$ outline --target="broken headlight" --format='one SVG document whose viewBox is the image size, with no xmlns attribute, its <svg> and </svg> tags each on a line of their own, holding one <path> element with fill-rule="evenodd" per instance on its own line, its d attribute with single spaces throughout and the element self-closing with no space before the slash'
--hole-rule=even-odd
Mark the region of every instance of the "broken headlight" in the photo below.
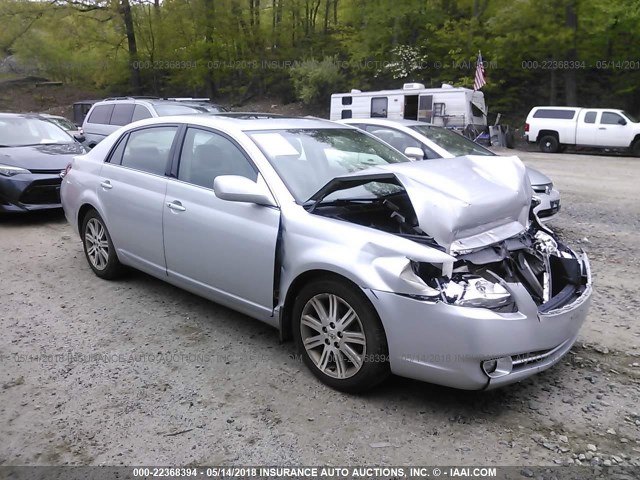
<svg viewBox="0 0 640 480">
<path fill-rule="evenodd" d="M 511 299 L 510 293 L 501 285 L 490 281 L 478 276 L 470 275 L 461 275 L 445 283 L 441 284 L 441 290 L 444 298 L 449 304 L 466 307 L 495 308 L 503 306 L 509 303 Z"/>
<path fill-rule="evenodd" d="M 512 303 L 511 295 L 507 289 L 500 284 L 486 279 L 476 274 L 466 273 L 455 273 L 449 278 L 443 274 L 443 270 L 437 266 L 428 263 L 411 261 L 411 268 L 405 268 L 401 275 L 402 279 L 411 283 L 422 290 L 421 295 L 416 295 L 412 297 L 427 301 L 443 301 L 451 305 L 495 309 Z"/>
</svg>

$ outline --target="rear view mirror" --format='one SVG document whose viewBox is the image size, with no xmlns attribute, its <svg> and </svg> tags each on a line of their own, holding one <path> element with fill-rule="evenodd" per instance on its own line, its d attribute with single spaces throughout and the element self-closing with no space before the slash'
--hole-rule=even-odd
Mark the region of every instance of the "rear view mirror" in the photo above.
<svg viewBox="0 0 640 480">
<path fill-rule="evenodd" d="M 84 135 L 80 134 L 75 134 L 73 135 L 76 140 L 81 143 L 85 141 L 86 139 Z"/>
<path fill-rule="evenodd" d="M 625 119 L 621 118 L 618 120 L 618 124 L 620 125 L 624 125 L 623 126 L 627 124 L 627 121 Z"/>
<path fill-rule="evenodd" d="M 415 147 L 407 147 L 404 152 L 404 155 L 411 159 L 415 161 L 424 159 L 424 153 L 421 148 Z"/>
<path fill-rule="evenodd" d="M 254 203 L 259 205 L 270 206 L 276 206 L 275 200 L 266 186 L 262 183 L 255 182 L 243 176 L 231 175 L 223 175 L 215 178 L 213 185 L 214 192 L 217 197 L 223 200 L 238 202 Z"/>
</svg>

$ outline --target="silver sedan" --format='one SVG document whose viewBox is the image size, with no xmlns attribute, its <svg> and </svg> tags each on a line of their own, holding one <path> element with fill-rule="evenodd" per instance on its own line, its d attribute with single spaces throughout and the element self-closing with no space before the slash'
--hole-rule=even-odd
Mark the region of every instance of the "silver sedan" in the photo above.
<svg viewBox="0 0 640 480">
<path fill-rule="evenodd" d="M 321 381 L 337 389 L 356 393 L 383 381 L 390 373 L 464 389 L 488 389 L 518 381 L 552 366 L 571 348 L 585 319 L 591 295 L 591 278 L 587 257 L 568 248 L 531 213 L 531 188 L 524 165 L 515 157 L 484 158 L 473 156 L 413 163 L 389 146 L 359 129 L 315 119 L 266 119 L 184 116 L 149 119 L 123 127 L 67 167 L 62 185 L 62 201 L 67 219 L 80 234 L 88 263 L 98 277 L 114 280 L 127 265 L 279 328 L 283 339 L 293 338 L 307 366 Z"/>
</svg>

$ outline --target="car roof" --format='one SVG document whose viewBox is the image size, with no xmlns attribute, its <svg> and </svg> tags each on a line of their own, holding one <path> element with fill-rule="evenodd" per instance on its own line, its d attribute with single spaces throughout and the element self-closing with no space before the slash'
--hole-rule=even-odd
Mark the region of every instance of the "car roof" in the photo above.
<svg viewBox="0 0 640 480">
<path fill-rule="evenodd" d="M 346 124 L 365 123 L 375 125 L 382 125 L 395 126 L 399 125 L 404 126 L 409 126 L 422 125 L 433 126 L 432 124 L 415 120 L 401 119 L 397 119 L 391 120 L 389 119 L 369 118 L 367 119 L 350 119 L 342 121 Z"/>
<path fill-rule="evenodd" d="M 172 123 L 183 123 L 215 128 L 224 128 L 239 131 L 244 131 L 304 129 L 334 129 L 355 128 L 353 127 L 322 119 L 295 117 L 261 117 L 257 118 L 253 116 L 258 114 L 237 117 L 211 114 L 187 114 L 189 115 L 169 116 L 159 117 L 151 119 L 147 119 L 140 122 L 141 126 L 143 124 Z"/>
<path fill-rule="evenodd" d="M 196 102 L 192 102 L 169 100 L 156 97 L 109 97 L 95 103 L 117 104 L 120 103 L 144 103 L 152 105 L 164 105 L 187 106 L 196 106 Z"/>
</svg>

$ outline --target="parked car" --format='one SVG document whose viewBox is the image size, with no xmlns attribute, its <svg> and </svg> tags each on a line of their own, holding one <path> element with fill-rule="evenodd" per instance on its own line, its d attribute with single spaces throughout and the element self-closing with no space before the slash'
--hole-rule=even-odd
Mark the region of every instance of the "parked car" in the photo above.
<svg viewBox="0 0 640 480">
<path fill-rule="evenodd" d="M 58 126 L 33 114 L 18 114 L 0 113 L 0 213 L 11 213 L 54 208 L 60 208 L 60 174 L 75 155 L 84 153 L 84 148 Z"/>
<path fill-rule="evenodd" d="M 351 125 L 363 129 L 388 143 L 406 154 L 407 148 L 411 148 L 415 154 L 411 157 L 415 160 L 441 158 L 450 158 L 465 155 L 497 156 L 493 152 L 459 134 L 444 128 L 421 122 L 408 120 L 364 119 L 339 120 L 340 123 Z M 560 210 L 560 193 L 554 186 L 550 178 L 534 168 L 526 167 L 535 196 L 539 199 L 539 205 L 534 209 L 540 220 L 545 222 L 556 216 Z"/>
<path fill-rule="evenodd" d="M 561 107 L 539 106 L 533 108 L 528 114 L 524 128 L 526 137 L 529 142 L 538 144 L 541 151 L 547 153 L 555 153 L 563 150 L 567 146 L 576 146 L 603 149 L 617 149 L 630 152 L 635 156 L 640 156 L 640 123 L 631 115 L 621 110 L 572 107 Z"/>
<path fill-rule="evenodd" d="M 571 250 L 531 214 L 531 191 L 525 167 L 516 157 L 464 157 L 413 163 L 393 148 L 361 130 L 332 122 L 312 119 L 250 119 L 199 115 L 148 119 L 120 129 L 86 155 L 75 158 L 67 168 L 62 187 L 63 206 L 68 221 L 80 233 L 89 267 L 102 279 L 116 279 L 125 264 L 279 328 L 283 339 L 294 337 L 306 365 L 320 380 L 339 390 L 357 392 L 378 384 L 390 373 L 464 389 L 489 389 L 521 380 L 554 365 L 571 348 L 586 317 L 592 290 L 588 256 Z"/>
<path fill-rule="evenodd" d="M 191 105 L 176 101 L 171 101 L 153 97 L 113 97 L 93 104 L 83 123 L 83 129 L 86 139 L 86 143 L 89 148 L 93 148 L 108 135 L 123 126 L 141 119 L 185 114 L 208 113 L 207 107 Z"/>
<path fill-rule="evenodd" d="M 62 116 L 53 115 L 44 113 L 40 113 L 39 115 L 46 120 L 51 122 L 61 128 L 78 141 L 78 142 L 83 143 L 85 140 L 84 134 L 82 128 L 77 126 L 70 120 Z"/>
</svg>

